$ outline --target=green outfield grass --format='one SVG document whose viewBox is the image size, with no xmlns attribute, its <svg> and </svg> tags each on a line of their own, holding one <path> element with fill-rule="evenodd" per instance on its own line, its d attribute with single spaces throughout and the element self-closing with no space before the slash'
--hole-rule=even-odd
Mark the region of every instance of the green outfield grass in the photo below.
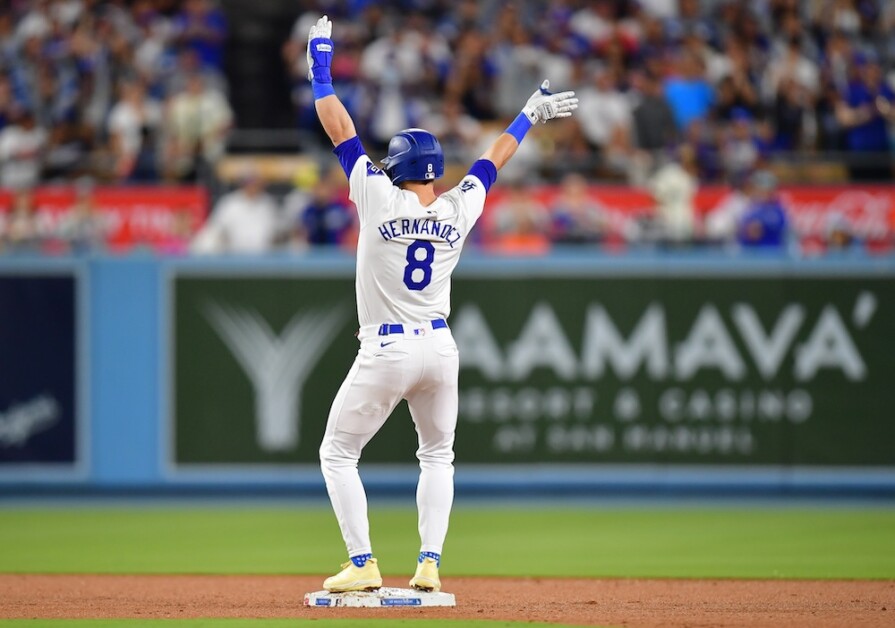
<svg viewBox="0 0 895 628">
<path fill-rule="evenodd" d="M 535 509 L 456 508 L 441 568 L 444 575 L 544 576 L 561 577 L 695 577 L 895 579 L 895 509 L 769 509 L 739 508 L 715 509 L 548 509 Z M 326 508 L 256 509 L 249 504 L 239 508 L 137 508 L 0 510 L 0 572 L 73 573 L 203 573 L 326 574 L 334 571 L 346 557 L 333 514 Z M 385 575 L 405 575 L 419 550 L 414 510 L 374 507 L 370 515 L 374 549 Z"/>
</svg>

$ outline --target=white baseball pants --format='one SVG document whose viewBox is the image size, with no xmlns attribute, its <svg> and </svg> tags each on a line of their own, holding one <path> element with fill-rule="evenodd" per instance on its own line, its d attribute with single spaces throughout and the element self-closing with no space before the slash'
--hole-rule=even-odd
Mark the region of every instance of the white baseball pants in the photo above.
<svg viewBox="0 0 895 628">
<path fill-rule="evenodd" d="M 459 360 L 457 348 L 449 329 L 433 329 L 430 322 L 411 325 L 403 324 L 404 332 L 379 336 L 379 326 L 362 327 L 359 334 L 361 345 L 354 363 L 333 402 L 320 452 L 321 466 L 330 498 L 350 557 L 372 552 L 367 511 L 367 500 L 357 467 L 362 450 L 383 425 L 401 399 L 406 399 L 418 436 L 419 447 L 416 453 L 421 470 L 416 495 L 422 551 L 442 553 L 453 499 L 453 447 L 458 408 L 458 382 Z"/>
</svg>

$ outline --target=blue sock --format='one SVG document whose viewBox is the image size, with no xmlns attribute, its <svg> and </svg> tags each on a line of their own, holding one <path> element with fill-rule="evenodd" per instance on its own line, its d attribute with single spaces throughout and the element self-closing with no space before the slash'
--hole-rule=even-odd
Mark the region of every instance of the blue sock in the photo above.
<svg viewBox="0 0 895 628">
<path fill-rule="evenodd" d="M 362 568 L 368 560 L 372 558 L 373 555 L 370 553 L 366 553 L 368 554 L 363 554 L 351 557 L 351 561 L 359 568 Z"/>
<path fill-rule="evenodd" d="M 430 558 L 435 560 L 438 567 L 440 567 L 440 554 L 433 552 L 420 552 L 418 560 L 419 564 L 423 562 L 425 558 Z"/>
</svg>

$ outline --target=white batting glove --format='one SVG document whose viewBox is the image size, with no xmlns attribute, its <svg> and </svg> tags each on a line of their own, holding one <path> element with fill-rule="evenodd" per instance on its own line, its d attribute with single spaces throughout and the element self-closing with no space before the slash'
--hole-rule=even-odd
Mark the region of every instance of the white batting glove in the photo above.
<svg viewBox="0 0 895 628">
<path fill-rule="evenodd" d="M 308 40 L 307 59 L 309 69 L 308 76 L 309 81 L 313 79 L 323 83 L 331 83 L 330 67 L 332 62 L 333 44 L 331 37 L 332 31 L 332 23 L 325 14 L 311 27 Z"/>
<path fill-rule="evenodd" d="M 578 108 L 578 101 L 573 90 L 554 94 L 548 91 L 549 85 L 549 80 L 544 80 L 539 89 L 532 94 L 522 111 L 533 125 L 538 122 L 545 123 L 549 120 L 556 118 L 563 118 L 571 116 L 573 111 Z"/>
</svg>

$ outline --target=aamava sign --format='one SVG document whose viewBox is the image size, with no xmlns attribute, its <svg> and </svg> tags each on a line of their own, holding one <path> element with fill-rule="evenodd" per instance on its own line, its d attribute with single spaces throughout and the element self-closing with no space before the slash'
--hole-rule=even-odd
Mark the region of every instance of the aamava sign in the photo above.
<svg viewBox="0 0 895 628">
<path fill-rule="evenodd" d="M 450 324 L 461 354 L 460 411 L 456 448 L 458 463 L 593 463 L 866 466 L 895 466 L 894 388 L 888 381 L 895 370 L 895 280 L 882 277 L 654 277 L 461 278 L 455 281 Z M 315 464 L 330 404 L 356 353 L 352 279 L 264 278 L 178 277 L 175 287 L 173 458 L 174 464 Z M 370 462 L 412 463 L 416 442 L 406 409 L 402 405 L 364 454 Z"/>
</svg>

